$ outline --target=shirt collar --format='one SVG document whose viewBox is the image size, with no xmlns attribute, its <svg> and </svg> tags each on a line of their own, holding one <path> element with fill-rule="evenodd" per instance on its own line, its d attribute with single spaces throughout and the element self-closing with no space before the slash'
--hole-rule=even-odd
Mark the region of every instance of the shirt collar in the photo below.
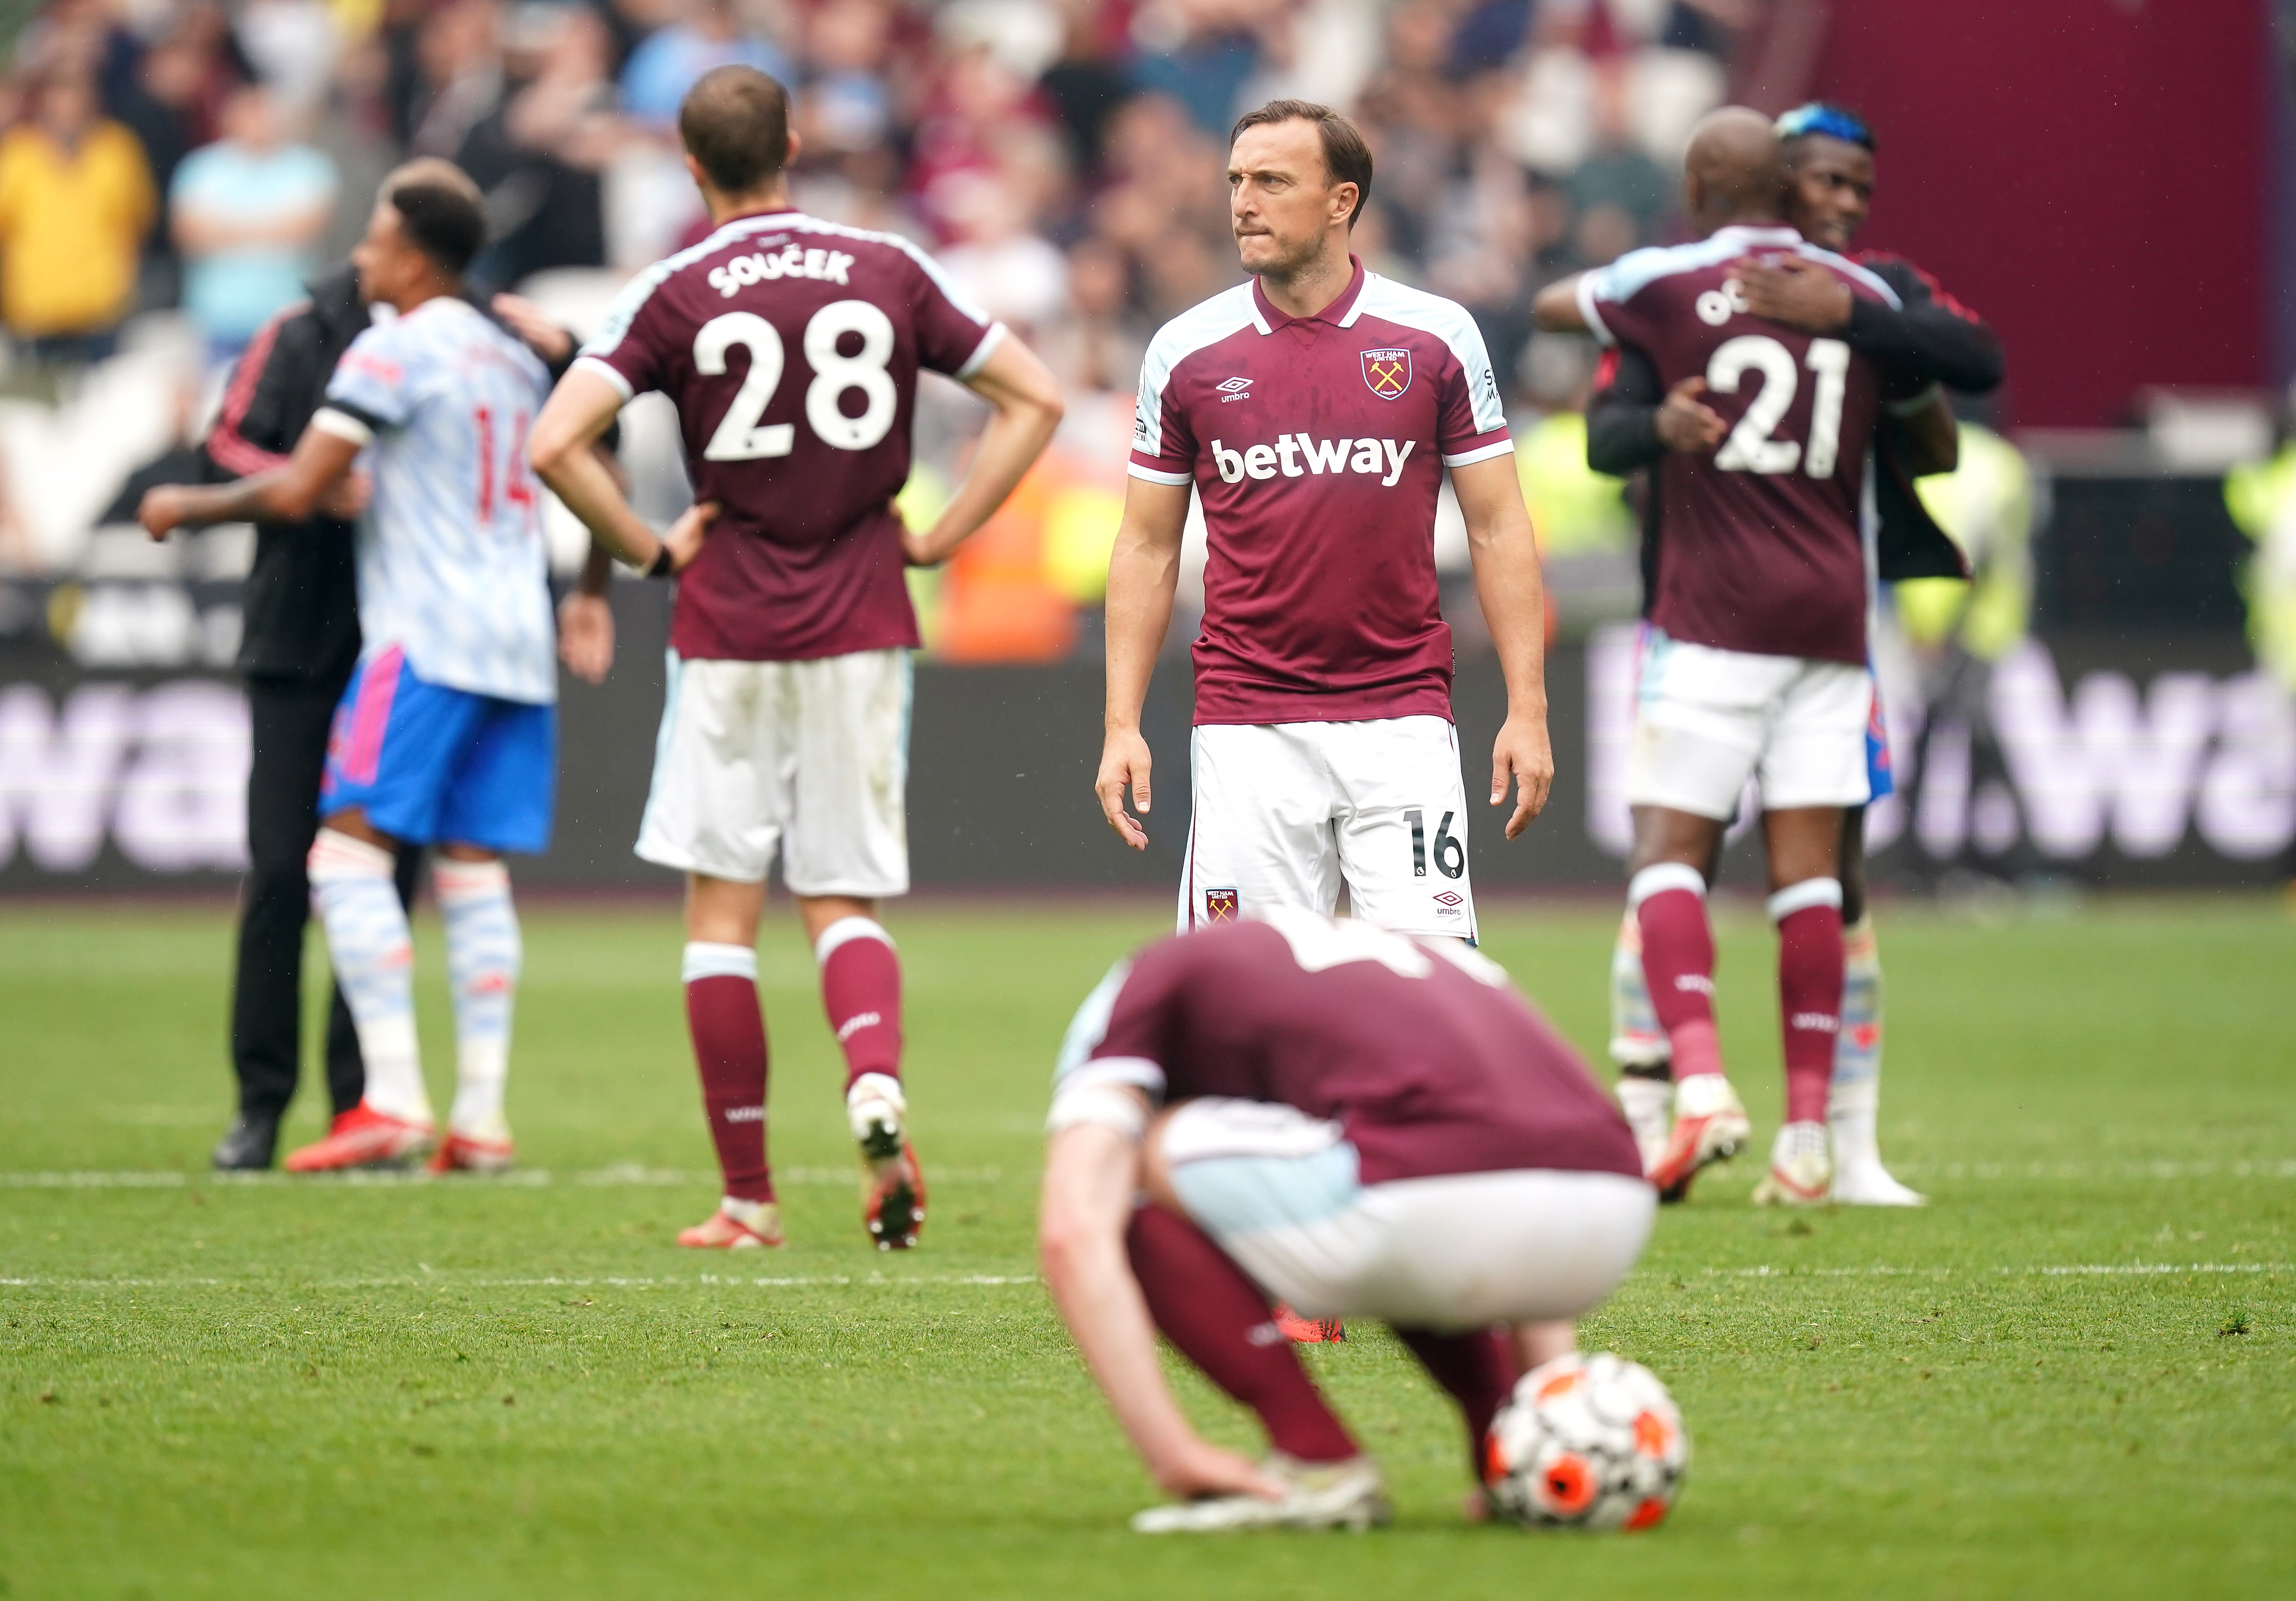
<svg viewBox="0 0 2296 1601">
<path fill-rule="evenodd" d="M 1727 239 L 1734 242 L 1792 246 L 1802 243 L 1804 239 L 1794 228 L 1782 225 L 1755 225 L 1735 224 L 1718 228 L 1711 237 L 1717 240 Z"/>
<path fill-rule="evenodd" d="M 1349 285 L 1328 305 L 1310 317 L 1293 317 L 1275 308 L 1267 298 L 1257 276 L 1251 282 L 1252 302 L 1259 331 L 1264 334 L 1294 323 L 1324 323 L 1335 327 L 1344 326 L 1366 282 L 1367 274 L 1359 259 L 1350 252 L 1349 259 L 1353 271 Z"/>
</svg>

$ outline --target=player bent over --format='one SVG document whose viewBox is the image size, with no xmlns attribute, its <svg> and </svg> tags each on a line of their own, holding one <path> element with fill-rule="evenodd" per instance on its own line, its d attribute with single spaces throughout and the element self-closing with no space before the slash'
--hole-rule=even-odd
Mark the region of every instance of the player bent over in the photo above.
<svg viewBox="0 0 2296 1601">
<path fill-rule="evenodd" d="M 900 238 L 824 223 L 791 209 L 784 168 L 797 148 L 783 86 L 754 69 L 726 67 L 702 77 L 680 108 L 685 157 L 718 231 L 639 275 L 554 394 L 533 434 L 536 469 L 595 534 L 627 548 L 653 541 L 589 446 L 636 394 L 659 390 L 676 405 L 704 539 L 676 595 L 663 727 L 636 853 L 688 875 L 684 975 L 689 1025 L 724 1184 L 719 1208 L 679 1243 L 714 1249 L 779 1244 L 783 1236 L 766 1153 L 767 1042 L 756 990 L 755 946 L 767 873 L 777 852 L 816 957 L 830 1024 L 848 1063 L 848 1115 L 865 1164 L 865 1225 L 881 1248 L 914 1244 L 926 1195 L 908 1134 L 901 1070 L 901 970 L 876 902 L 907 890 L 905 795 L 911 652 L 920 642 L 904 566 L 937 564 L 1002 503 L 1048 440 L 1062 409 L 1053 380 L 1019 341 L 959 298 L 931 261 Z M 993 408 L 965 479 L 931 530 L 905 530 L 890 504 L 907 477 L 919 367 L 963 381 Z"/>
<path fill-rule="evenodd" d="M 320 802 L 323 825 L 310 852 L 310 882 L 368 1069 L 365 1097 L 318 1142 L 289 1155 L 290 1170 L 315 1171 L 400 1162 L 436 1148 L 433 1169 L 502 1170 L 513 1155 L 503 1104 L 521 942 L 503 853 L 544 850 L 552 827 L 555 747 L 554 621 L 537 488 L 525 463 L 524 438 L 549 386 L 545 367 L 526 347 L 459 298 L 461 275 L 485 239 L 476 193 L 438 182 L 403 182 L 387 188 L 353 257 L 367 302 L 392 306 L 399 316 L 361 333 L 343 357 L 319 409 L 284 466 L 223 487 L 154 489 L 142 503 L 142 521 L 158 538 L 178 526 L 249 519 L 300 521 L 320 504 L 341 504 L 356 461 L 369 451 L 374 486 L 357 547 L 362 657 L 334 718 Z M 438 844 L 434 884 L 446 926 L 458 1044 L 458 1087 L 444 1140 L 439 1140 L 416 1049 L 408 922 L 392 882 L 395 845 Z"/>
<path fill-rule="evenodd" d="M 1449 940 L 1407 937 L 1302 910 L 1272 907 L 1152 946 L 1112 972 L 1076 1014 L 1055 1079 L 1039 1241 L 1047 1284 L 1123 1430 L 1177 1505 L 1141 1513 L 1133 1527 L 1148 1533 L 1271 1526 L 1364 1528 L 1388 1516 L 1382 1475 L 1328 1406 L 1270 1318 L 1278 1297 L 1310 1316 L 1374 1318 L 1386 1321 L 1460 1407 L 1479 1477 L 1486 1430 L 1521 1373 L 1571 1349 L 1574 1320 L 1608 1296 L 1641 1253 L 1656 1206 L 1626 1124 L 1575 1053 L 1490 963 Z M 1261 1420 L 1273 1450 L 1257 1466 L 1200 1439 L 1178 1409 L 1159 1367 L 1155 1330 Z"/>
</svg>

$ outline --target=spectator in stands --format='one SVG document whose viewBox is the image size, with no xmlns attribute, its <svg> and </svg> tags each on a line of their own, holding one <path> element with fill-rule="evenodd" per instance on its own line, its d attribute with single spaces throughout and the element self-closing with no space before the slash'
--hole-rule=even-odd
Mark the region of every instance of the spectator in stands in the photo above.
<svg viewBox="0 0 2296 1601">
<path fill-rule="evenodd" d="M 316 250 L 328 221 L 336 187 L 334 165 L 320 152 L 287 140 L 277 104 L 268 89 L 254 85 L 235 92 L 224 109 L 221 139 L 184 159 L 170 193 L 174 236 L 184 267 L 184 307 L 208 341 L 211 356 L 221 361 L 235 356 L 275 312 L 302 297 L 302 283 L 318 267 Z"/>
<path fill-rule="evenodd" d="M 668 130 L 674 123 L 684 95 L 704 73 L 727 63 L 749 65 L 789 84 L 794 74 L 780 50 L 746 28 L 732 0 L 689 0 L 682 20 L 656 30 L 632 52 L 620 78 L 623 103 L 630 117 L 658 129 Z"/>
<path fill-rule="evenodd" d="M 602 267 L 607 262 L 602 173 L 624 140 L 611 76 L 613 49 L 611 33 L 597 12 L 581 5 L 541 6 L 524 15 L 514 40 L 525 79 L 494 112 L 472 127 L 455 160 L 482 187 L 494 242 L 473 272 L 485 285 L 513 285 L 538 272 L 566 267 Z"/>
<path fill-rule="evenodd" d="M 139 143 L 127 128 L 101 116 L 92 81 L 84 76 L 61 75 L 33 90 L 31 118 L 0 138 L 0 321 L 37 365 L 67 368 L 105 357 L 114 349 L 119 325 L 133 306 L 142 242 L 153 219 L 156 197 Z"/>
</svg>

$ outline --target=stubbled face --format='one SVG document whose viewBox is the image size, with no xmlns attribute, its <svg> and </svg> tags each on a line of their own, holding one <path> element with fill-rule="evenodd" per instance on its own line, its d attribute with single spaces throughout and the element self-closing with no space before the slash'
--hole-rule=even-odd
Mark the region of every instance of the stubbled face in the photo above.
<svg viewBox="0 0 2296 1601">
<path fill-rule="evenodd" d="M 1875 177 L 1874 155 L 1860 145 L 1817 134 L 1795 141 L 1788 150 L 1787 220 L 1810 242 L 1829 250 L 1846 250 L 1868 215 Z"/>
<path fill-rule="evenodd" d="M 1297 120 L 1248 128 L 1233 144 L 1228 168 L 1232 225 L 1243 269 L 1252 274 L 1282 275 L 1307 265 L 1320 253 L 1332 221 L 1344 221 L 1355 205 L 1357 189 L 1353 184 L 1333 185 L 1324 160 L 1320 135 L 1311 122 Z"/>
<path fill-rule="evenodd" d="M 367 231 L 352 252 L 352 262 L 357 273 L 361 295 L 369 304 L 395 303 L 428 269 L 428 259 L 405 236 L 397 210 L 386 201 L 379 201 L 372 212 Z"/>
</svg>

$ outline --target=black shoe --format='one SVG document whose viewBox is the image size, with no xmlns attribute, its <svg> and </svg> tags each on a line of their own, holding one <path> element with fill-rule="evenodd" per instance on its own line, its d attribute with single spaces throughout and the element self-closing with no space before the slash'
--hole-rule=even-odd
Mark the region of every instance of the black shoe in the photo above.
<svg viewBox="0 0 2296 1601">
<path fill-rule="evenodd" d="M 211 1152 L 211 1165 L 217 1170 L 264 1170 L 272 1168 L 277 1133 L 277 1120 L 243 1114 L 239 1117 Z"/>
</svg>

